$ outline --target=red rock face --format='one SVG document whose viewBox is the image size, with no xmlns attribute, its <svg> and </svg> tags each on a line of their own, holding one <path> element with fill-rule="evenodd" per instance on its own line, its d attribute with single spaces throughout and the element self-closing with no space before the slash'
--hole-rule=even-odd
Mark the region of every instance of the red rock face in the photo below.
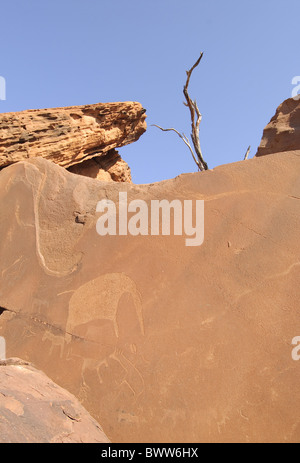
<svg viewBox="0 0 300 463">
<path fill-rule="evenodd" d="M 300 150 L 256 158 L 201 173 L 183 175 L 173 180 L 142 186 L 102 182 L 72 174 L 42 158 L 12 165 L 0 172 L 0 306 L 5 309 L 0 316 L 0 335 L 6 339 L 7 355 L 20 357 L 32 362 L 56 382 L 76 396 L 114 442 L 299 442 L 300 364 L 292 359 L 292 338 L 299 336 L 300 218 Z M 186 247 L 183 236 L 99 236 L 96 231 L 98 201 L 107 198 L 117 203 L 119 191 L 127 192 L 128 200 L 143 199 L 149 206 L 152 199 L 205 200 L 205 239 L 201 247 Z"/>
<path fill-rule="evenodd" d="M 292 98 L 283 102 L 278 108 L 275 115 L 267 126 L 264 131 L 262 140 L 257 152 L 256 156 L 261 156 L 279 152 L 298 150 L 300 146 L 300 99 L 296 100 Z"/>
<path fill-rule="evenodd" d="M 98 424 L 79 403 L 76 398 L 53 382 L 43 373 L 37 370 L 26 362 L 18 359 L 10 359 L 6 361 L 0 361 L 0 443 L 110 443 Z"/>
</svg>

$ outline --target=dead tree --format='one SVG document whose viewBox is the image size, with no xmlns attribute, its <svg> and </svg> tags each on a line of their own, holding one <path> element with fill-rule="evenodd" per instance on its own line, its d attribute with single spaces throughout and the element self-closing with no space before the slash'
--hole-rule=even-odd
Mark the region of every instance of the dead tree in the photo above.
<svg viewBox="0 0 300 463">
<path fill-rule="evenodd" d="M 208 165 L 204 160 L 200 144 L 200 136 L 199 138 L 200 125 L 202 118 L 202 116 L 197 105 L 196 99 L 193 101 L 190 97 L 188 92 L 188 88 L 191 76 L 193 71 L 199 64 L 203 56 L 201 52 L 200 56 L 190 70 L 186 71 L 187 77 L 186 82 L 184 86 L 183 91 L 186 101 L 184 105 L 189 108 L 191 119 L 191 137 L 194 148 L 194 150 L 185 134 L 180 132 L 173 128 L 165 129 L 153 123 L 153 125 L 163 131 L 174 131 L 184 142 L 188 147 L 197 166 L 200 171 L 208 170 Z"/>
</svg>

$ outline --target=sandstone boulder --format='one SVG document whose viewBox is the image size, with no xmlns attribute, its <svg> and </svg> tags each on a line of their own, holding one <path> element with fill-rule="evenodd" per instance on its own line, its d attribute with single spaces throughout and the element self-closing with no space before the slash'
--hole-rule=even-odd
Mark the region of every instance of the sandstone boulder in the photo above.
<svg viewBox="0 0 300 463">
<path fill-rule="evenodd" d="M 73 173 L 93 178 L 104 181 L 108 181 L 125 182 L 132 183 L 131 175 L 131 171 L 128 165 L 120 156 L 117 151 L 113 149 L 106 154 L 102 156 L 93 158 L 76 165 L 70 167 L 68 170 Z"/>
<path fill-rule="evenodd" d="M 37 370 L 27 362 L 17 359 L 0 360 L 0 443 L 110 443 L 99 425 L 79 403 L 76 398 L 53 382 L 43 373 Z"/>
<path fill-rule="evenodd" d="M 291 151 L 300 149 L 300 99 L 296 100 L 292 98 L 285 101 L 277 108 L 276 113 L 264 130 L 262 140 L 257 152 L 256 156 L 261 156 L 279 152 Z"/>
<path fill-rule="evenodd" d="M 0 307 L 0 335 L 6 339 L 7 355 L 31 361 L 57 383 L 74 394 L 99 423 L 113 442 L 299 442 L 300 365 L 292 359 L 292 338 L 299 336 L 300 218 L 300 151 L 290 151 L 219 167 L 207 172 L 182 175 L 175 179 L 151 185 L 135 185 L 99 181 L 75 175 L 41 158 L 15 164 L 0 172 Z M 150 210 L 152 200 L 205 200 L 205 240 L 200 247 L 187 247 L 183 236 L 132 236 L 99 236 L 96 230 L 98 201 L 106 198 L 118 205 L 119 192 L 127 192 L 128 200 L 145 200 Z"/>
<path fill-rule="evenodd" d="M 83 163 L 92 158 L 96 159 L 95 164 L 99 163 L 102 167 L 109 163 L 111 170 L 109 180 L 124 181 L 130 181 L 130 171 L 126 163 L 120 159 L 115 149 L 136 141 L 146 131 L 145 112 L 140 103 L 132 102 L 123 102 L 119 103 L 102 103 L 91 105 L 25 111 L 13 113 L 6 113 L 0 114 L 0 169 L 16 162 L 37 157 L 42 157 L 66 168 Z M 87 174 L 86 164 L 77 168 L 78 173 Z"/>
</svg>

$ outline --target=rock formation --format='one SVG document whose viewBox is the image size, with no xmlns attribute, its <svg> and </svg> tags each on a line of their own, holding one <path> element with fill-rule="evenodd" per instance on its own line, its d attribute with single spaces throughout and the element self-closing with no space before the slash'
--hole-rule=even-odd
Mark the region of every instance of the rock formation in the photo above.
<svg viewBox="0 0 300 463">
<path fill-rule="evenodd" d="M 296 100 L 291 98 L 282 103 L 277 109 L 276 113 L 264 130 L 262 140 L 257 152 L 256 156 L 262 156 L 278 152 L 298 150 L 300 146 L 300 99 Z"/>
<path fill-rule="evenodd" d="M 146 131 L 145 112 L 140 103 L 130 102 L 123 103 L 101 103 L 92 105 L 78 106 L 40 110 L 30 110 L 14 113 L 5 113 L 0 115 L 0 169 L 16 162 L 37 157 L 42 157 L 66 168 L 73 166 L 76 172 L 87 176 L 90 168 L 94 164 L 92 176 L 95 176 L 95 166 L 99 166 L 103 171 L 108 163 L 111 172 L 106 176 L 98 170 L 96 177 L 102 179 L 118 181 L 130 181 L 130 171 L 126 163 L 122 161 L 115 149 L 136 141 Z M 94 161 L 86 162 L 93 157 Z"/>
<path fill-rule="evenodd" d="M 97 179 L 103 181 L 108 181 L 125 182 L 132 183 L 131 176 L 131 171 L 127 163 L 123 160 L 115 149 L 112 149 L 106 154 L 99 157 L 96 157 L 70 167 L 68 170 L 73 173 Z"/>
<path fill-rule="evenodd" d="M 299 245 L 300 191 L 299 177 L 300 151 L 280 154 L 225 166 L 200 174 L 183 175 L 176 179 L 151 186 L 134 186 L 108 183 L 104 185 L 92 179 L 76 176 L 45 160 L 38 159 L 13 165 L 0 173 L 1 242 L 0 247 L 0 303 L 4 310 L 0 318 L 0 335 L 5 337 L 9 356 L 23 356 L 76 396 L 114 442 L 164 442 L 299 441 L 300 431 L 298 410 L 300 367 L 291 357 L 291 340 L 296 336 L 299 317 Z M 107 197 L 116 202 L 120 191 L 128 191 L 128 200 L 143 199 L 150 205 L 150 199 L 205 199 L 205 241 L 201 247 L 187 248 L 182 236 L 99 236 L 96 232 L 96 205 L 98 200 Z"/>
<path fill-rule="evenodd" d="M 109 441 L 98 424 L 79 403 L 76 398 L 53 382 L 43 373 L 37 370 L 27 362 L 17 359 L 9 359 L 5 361 L 0 361 L 0 443 L 109 443 Z"/>
<path fill-rule="evenodd" d="M 127 183 L 102 182 L 74 174 L 42 158 L 28 159 L 0 171 L 0 336 L 5 337 L 8 356 L 22 358 L 33 363 L 59 385 L 72 393 L 101 425 L 112 442 L 300 442 L 299 402 L 300 366 L 292 357 L 292 340 L 299 334 L 300 220 L 300 145 L 297 149 L 227 165 L 206 172 L 182 175 L 174 179 L 150 185 L 134 185 Z M 205 239 L 201 246 L 187 247 L 184 236 L 100 235 L 95 230 L 100 213 L 96 211 L 99 200 L 110 199 L 116 206 L 118 219 L 120 215 L 119 192 L 127 193 L 127 200 L 145 200 L 150 212 L 153 200 L 205 200 Z"/>
</svg>

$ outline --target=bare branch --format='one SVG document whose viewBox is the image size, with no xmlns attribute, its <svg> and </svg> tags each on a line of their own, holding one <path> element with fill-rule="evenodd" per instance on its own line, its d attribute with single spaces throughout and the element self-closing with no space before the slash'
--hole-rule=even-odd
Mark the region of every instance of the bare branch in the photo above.
<svg viewBox="0 0 300 463">
<path fill-rule="evenodd" d="M 187 75 L 186 88 L 188 87 L 190 78 L 193 71 L 199 64 L 203 56 L 203 52 L 201 52 L 200 57 L 198 59 L 189 71 L 186 71 Z"/>
<path fill-rule="evenodd" d="M 192 148 L 187 137 L 186 138 L 185 134 L 181 134 L 180 132 L 173 128 L 169 128 L 165 129 L 155 124 L 152 124 L 152 126 L 154 126 L 165 132 L 170 131 L 174 131 L 184 142 L 188 147 L 196 164 L 197 165 L 199 170 L 201 170 L 200 166 L 195 156 Z"/>
<path fill-rule="evenodd" d="M 251 146 L 249 146 L 246 153 L 244 157 L 244 160 L 247 160 L 249 156 L 251 148 Z"/>
</svg>

